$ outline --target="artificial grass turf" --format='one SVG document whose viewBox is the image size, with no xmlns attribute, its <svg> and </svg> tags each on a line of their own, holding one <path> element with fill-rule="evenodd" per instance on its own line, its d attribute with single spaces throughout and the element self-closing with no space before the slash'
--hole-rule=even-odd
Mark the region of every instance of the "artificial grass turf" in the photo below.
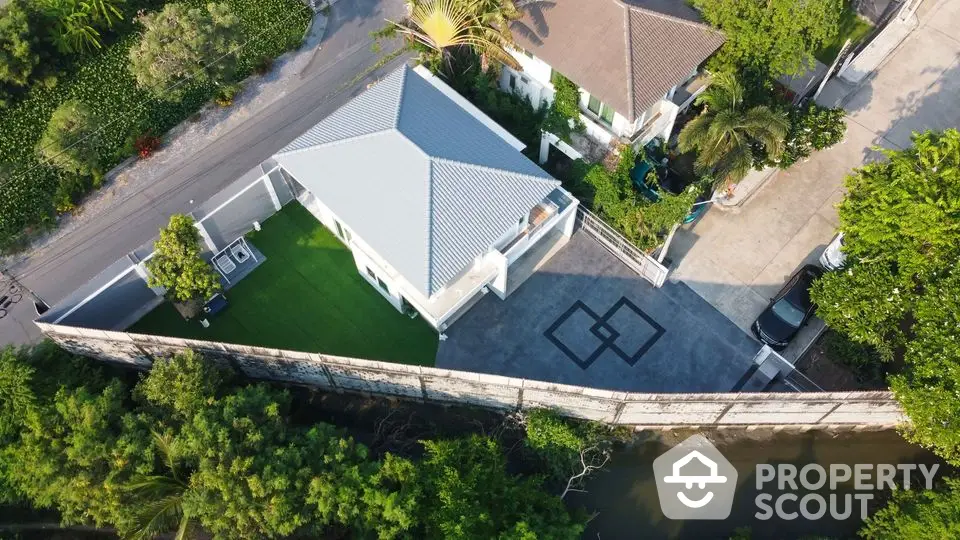
<svg viewBox="0 0 960 540">
<path fill-rule="evenodd" d="M 851 46 L 854 46 L 868 34 L 874 26 L 858 16 L 854 8 L 847 2 L 841 16 L 838 34 L 831 40 L 823 44 L 823 47 L 815 53 L 815 57 L 821 62 L 828 66 L 835 60 L 841 49 L 847 38 L 851 39 Z"/>
<path fill-rule="evenodd" d="M 264 222 L 261 231 L 248 234 L 248 240 L 266 256 L 266 261 L 225 294 L 230 304 L 225 311 L 210 319 L 211 327 L 204 329 L 197 320 L 186 322 L 168 302 L 151 312 L 131 328 L 130 332 L 251 345 L 429 366 L 434 364 L 438 341 L 437 332 L 421 319 L 412 319 L 398 312 L 368 283 L 359 275 L 351 252 L 300 204 L 292 203 Z"/>
</svg>

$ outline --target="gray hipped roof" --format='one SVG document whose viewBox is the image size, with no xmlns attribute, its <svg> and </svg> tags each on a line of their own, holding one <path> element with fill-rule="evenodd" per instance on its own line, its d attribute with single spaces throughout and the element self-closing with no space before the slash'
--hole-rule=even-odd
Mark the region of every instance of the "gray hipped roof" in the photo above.
<svg viewBox="0 0 960 540">
<path fill-rule="evenodd" d="M 724 42 L 723 35 L 702 22 L 698 13 L 683 0 L 555 0 L 548 2 L 535 2 L 525 7 L 523 18 L 511 25 L 516 42 L 525 49 L 546 62 L 631 121 L 663 97 L 673 87 L 682 82 Z"/>
<path fill-rule="evenodd" d="M 560 184 L 443 92 L 406 65 L 368 89 L 282 149 L 274 158 L 392 267 L 427 297 L 431 296 L 471 264 L 516 223 Z"/>
</svg>

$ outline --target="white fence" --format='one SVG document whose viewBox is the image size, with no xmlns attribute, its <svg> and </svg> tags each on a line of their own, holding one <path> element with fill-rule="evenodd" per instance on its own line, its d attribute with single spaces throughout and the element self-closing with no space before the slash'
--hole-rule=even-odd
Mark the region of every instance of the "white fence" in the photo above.
<svg viewBox="0 0 960 540">
<path fill-rule="evenodd" d="M 577 223 L 581 230 L 585 231 L 598 240 L 600 244 L 617 257 L 625 264 L 656 287 L 661 287 L 665 281 L 669 270 L 653 257 L 645 253 L 595 215 L 579 206 L 577 214 Z"/>
<path fill-rule="evenodd" d="M 339 357 L 320 354 L 88 329 L 39 323 L 43 332 L 69 351 L 104 360 L 149 367 L 154 358 L 168 356 L 185 349 L 198 351 L 211 361 L 228 364 L 251 377 L 305 385 L 336 392 L 352 392 L 438 403 L 454 403 L 500 410 L 551 408 L 567 416 L 629 426 L 723 426 L 752 425 L 887 428 L 903 422 L 905 418 L 890 392 L 656 394 L 620 392 L 484 374 Z"/>
</svg>

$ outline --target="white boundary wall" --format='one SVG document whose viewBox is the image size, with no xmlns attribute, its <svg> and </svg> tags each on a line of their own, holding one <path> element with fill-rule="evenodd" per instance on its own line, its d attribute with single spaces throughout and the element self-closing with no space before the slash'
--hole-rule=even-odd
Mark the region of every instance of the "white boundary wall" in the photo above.
<svg viewBox="0 0 960 540">
<path fill-rule="evenodd" d="M 149 368 L 154 358 L 167 356 L 186 349 L 193 349 L 212 361 L 230 365 L 251 377 L 305 385 L 335 392 L 352 392 L 438 403 L 454 403 L 500 410 L 552 408 L 567 416 L 629 426 L 725 426 L 748 425 L 888 428 L 907 421 L 890 392 L 654 394 L 619 392 L 500 376 L 223 343 L 180 339 L 37 323 L 45 334 L 69 351 L 98 359 Z"/>
</svg>

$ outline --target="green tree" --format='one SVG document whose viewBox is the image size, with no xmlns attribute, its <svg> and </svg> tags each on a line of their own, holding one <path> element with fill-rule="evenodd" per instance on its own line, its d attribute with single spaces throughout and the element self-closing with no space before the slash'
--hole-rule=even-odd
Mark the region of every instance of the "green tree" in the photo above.
<svg viewBox="0 0 960 540">
<path fill-rule="evenodd" d="M 226 382 L 230 380 L 230 372 L 215 365 L 200 354 L 188 350 L 168 358 L 155 360 L 148 376 L 137 385 L 137 394 L 150 403 L 167 409 L 172 416 L 179 418 L 191 418 L 221 395 Z"/>
<path fill-rule="evenodd" d="M 236 60 L 234 52 L 239 44 L 240 29 L 237 18 L 226 3 L 208 3 L 205 8 L 194 8 L 182 3 L 170 3 L 165 6 L 162 11 L 142 16 L 140 20 L 144 27 L 143 35 L 139 43 L 130 49 L 130 69 L 139 86 L 161 99 L 179 100 L 190 86 L 201 84 L 221 84 L 233 76 Z"/>
<path fill-rule="evenodd" d="M 942 489 L 934 490 L 896 490 L 887 505 L 868 518 L 858 533 L 863 538 L 873 540 L 898 540 L 902 539 L 921 540 L 937 540 L 960 537 L 960 480 L 951 478 L 946 480 Z"/>
<path fill-rule="evenodd" d="M 199 232 L 195 226 L 193 218 L 182 214 L 173 214 L 170 219 L 168 226 L 160 231 L 160 237 L 155 244 L 155 254 L 147 263 L 147 268 L 150 272 L 149 285 L 153 287 L 164 287 L 168 298 L 175 301 L 186 302 L 197 300 L 205 300 L 221 289 L 219 277 L 213 268 L 201 258 L 201 248 Z"/>
<path fill-rule="evenodd" d="M 181 540 L 189 537 L 192 526 L 191 516 L 184 511 L 183 504 L 184 497 L 189 489 L 188 479 L 180 473 L 180 457 L 171 436 L 152 432 L 154 445 L 165 468 L 164 474 L 142 474 L 134 476 L 126 486 L 132 497 L 131 504 L 136 506 L 137 510 L 131 525 L 130 538 L 138 540 L 147 540 L 162 534 L 176 531 L 175 540 Z"/>
<path fill-rule="evenodd" d="M 508 474 L 503 451 L 495 440 L 475 435 L 459 439 L 440 441 L 423 441 L 426 452 L 421 468 L 424 490 L 421 508 L 427 536 L 433 538 L 460 539 L 487 538 L 522 538 L 579 539 L 586 521 L 571 516 L 559 498 L 544 491 L 537 478 L 521 478 Z"/>
<path fill-rule="evenodd" d="M 957 384 L 960 379 L 960 345 L 956 342 L 960 323 L 960 276 L 955 268 L 960 256 L 960 132 L 953 130 L 915 134 L 911 149 L 884 152 L 888 159 L 865 165 L 846 179 L 847 194 L 838 207 L 847 261 L 844 271 L 827 274 L 815 283 L 810 294 L 818 306 L 818 313 L 831 327 L 857 342 L 872 346 L 886 359 L 903 360 L 903 371 L 891 378 L 891 386 L 912 422 L 905 433 L 911 440 L 931 448 L 953 463 L 960 463 L 960 395 Z"/>
<path fill-rule="evenodd" d="M 29 78 L 39 61 L 39 57 L 33 50 L 27 14 L 18 1 L 10 4 L 0 9 L 0 85 L 4 84 L 20 87 L 28 86 Z"/>
<path fill-rule="evenodd" d="M 45 131 L 36 146 L 36 152 L 40 158 L 55 167 L 69 174 L 101 176 L 100 169 L 100 157 L 98 151 L 100 139 L 101 120 L 95 112 L 79 100 L 69 100 L 60 105 L 51 116 Z"/>
<path fill-rule="evenodd" d="M 781 153 L 789 125 L 786 116 L 764 105 L 751 106 L 745 100 L 745 90 L 735 76 L 722 73 L 716 75 L 710 87 L 696 99 L 705 108 L 679 132 L 679 147 L 682 152 L 695 151 L 697 155 L 695 165 L 702 174 L 708 174 L 721 181 L 731 184 L 740 180 L 750 171 L 754 161 L 754 146 L 761 145 L 768 156 L 777 156 Z"/>
<path fill-rule="evenodd" d="M 693 5 L 700 11 L 707 22 L 723 31 L 727 39 L 711 63 L 716 70 L 738 73 L 747 70 L 775 77 L 786 74 L 800 74 L 813 64 L 813 54 L 827 41 L 836 36 L 839 31 L 839 22 L 844 9 L 843 0 L 809 0 L 802 2 L 794 0 L 694 0 Z"/>
<path fill-rule="evenodd" d="M 828 148 L 842 141 L 846 133 L 845 112 L 842 108 L 826 108 L 811 102 L 805 107 L 791 107 L 788 113 L 789 129 L 784 141 L 782 154 L 772 159 L 765 156 L 760 161 L 767 165 L 786 169 L 798 161 L 807 158 L 812 152 Z"/>
<path fill-rule="evenodd" d="M 50 22 L 48 36 L 59 52 L 68 54 L 102 49 L 102 38 L 101 31 L 112 27 L 114 23 L 122 18 L 122 13 L 118 7 L 124 0 L 39 0 L 39 5 Z"/>
</svg>

